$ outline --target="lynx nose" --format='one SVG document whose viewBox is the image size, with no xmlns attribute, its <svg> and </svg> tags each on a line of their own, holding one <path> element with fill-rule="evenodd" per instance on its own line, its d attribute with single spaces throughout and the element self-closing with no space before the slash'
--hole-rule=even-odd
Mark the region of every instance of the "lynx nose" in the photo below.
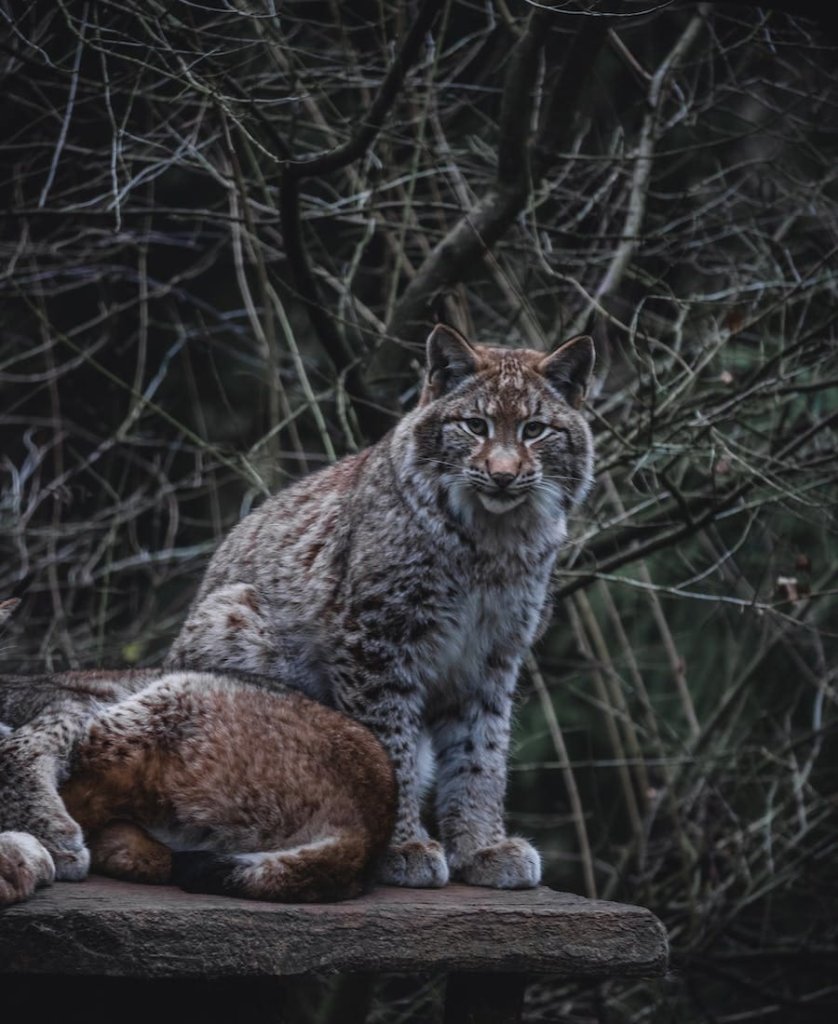
<svg viewBox="0 0 838 1024">
<path fill-rule="evenodd" d="M 516 452 L 505 446 L 499 446 L 489 454 L 485 464 L 485 469 L 494 486 L 499 490 L 506 490 L 517 478 L 521 468 L 520 458 Z"/>
<path fill-rule="evenodd" d="M 507 489 L 516 478 L 517 474 L 510 472 L 502 471 L 500 472 L 492 472 L 490 475 L 492 482 L 501 490 Z"/>
</svg>

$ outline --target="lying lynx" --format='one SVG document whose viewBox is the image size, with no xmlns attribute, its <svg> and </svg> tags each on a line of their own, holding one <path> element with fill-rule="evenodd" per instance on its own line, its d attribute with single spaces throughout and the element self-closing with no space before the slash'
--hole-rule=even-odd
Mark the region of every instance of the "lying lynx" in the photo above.
<svg viewBox="0 0 838 1024">
<path fill-rule="evenodd" d="M 7 678 L 0 688 L 0 718 L 25 721 L 0 744 L 0 821 L 13 831 L 0 832 L 0 906 L 28 898 L 37 886 L 57 879 L 83 879 L 89 868 L 118 878 L 151 883 L 172 882 L 188 890 L 279 901 L 331 901 L 358 894 L 369 879 L 376 859 L 385 849 L 394 821 L 395 785 L 391 766 L 381 746 L 363 726 L 297 693 L 281 693 L 232 674 L 163 671 L 73 673 L 37 678 Z"/>
</svg>

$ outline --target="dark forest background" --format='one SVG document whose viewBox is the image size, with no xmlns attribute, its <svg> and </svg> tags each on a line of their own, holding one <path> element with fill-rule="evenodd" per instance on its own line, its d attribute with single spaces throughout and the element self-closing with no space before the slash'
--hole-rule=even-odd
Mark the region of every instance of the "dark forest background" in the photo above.
<svg viewBox="0 0 838 1024">
<path fill-rule="evenodd" d="M 425 335 L 438 318 L 482 342 L 547 348 L 584 329 L 597 341 L 599 370 L 588 408 L 598 440 L 597 488 L 577 517 L 556 578 L 555 619 L 522 678 L 509 799 L 511 826 L 541 847 L 550 886 L 650 906 L 669 929 L 674 969 L 666 982 L 615 982 L 589 987 L 542 981 L 528 990 L 527 1021 L 802 1021 L 835 1019 L 838 951 L 836 428 L 838 421 L 838 29 L 828 3 L 725 3 L 330 0 L 122 0 L 0 1 L 0 596 L 23 601 L 0 646 L 3 669 L 158 663 L 177 630 L 211 552 L 232 524 L 274 489 L 380 437 L 417 396 Z M 432 978 L 420 987 L 379 985 L 373 1020 L 429 1021 L 440 989 Z M 325 1012 L 320 991 L 310 992 L 310 1020 Z"/>
</svg>

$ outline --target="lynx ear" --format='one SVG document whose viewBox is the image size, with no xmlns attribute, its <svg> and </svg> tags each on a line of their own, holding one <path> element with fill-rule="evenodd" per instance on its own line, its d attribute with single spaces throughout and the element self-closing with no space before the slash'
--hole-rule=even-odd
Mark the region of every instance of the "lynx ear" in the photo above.
<svg viewBox="0 0 838 1024">
<path fill-rule="evenodd" d="M 431 332 L 427 340 L 426 371 L 427 377 L 426 400 L 439 397 L 451 391 L 464 380 L 478 370 L 478 356 L 463 336 L 452 327 L 438 323 Z"/>
<path fill-rule="evenodd" d="M 595 362 L 595 349 L 593 341 L 589 336 L 579 335 L 568 340 L 539 364 L 538 369 L 556 391 L 574 408 L 579 408 L 587 392 Z"/>
</svg>

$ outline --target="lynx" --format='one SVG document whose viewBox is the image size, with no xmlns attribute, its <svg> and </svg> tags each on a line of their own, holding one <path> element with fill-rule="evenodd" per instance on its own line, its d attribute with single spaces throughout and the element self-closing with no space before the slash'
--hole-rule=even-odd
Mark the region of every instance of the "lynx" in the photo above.
<svg viewBox="0 0 838 1024">
<path fill-rule="evenodd" d="M 178 884 L 186 890 L 278 901 L 331 901 L 357 895 L 371 879 L 371 867 L 385 847 L 393 825 L 396 795 L 392 768 L 382 747 L 363 726 L 295 692 L 278 692 L 274 685 L 231 674 L 188 672 L 99 672 L 69 672 L 55 676 L 6 678 L 0 690 L 0 715 L 17 726 L 0 746 L 0 821 L 11 831 L 0 832 L 0 907 L 28 898 L 39 884 L 84 878 L 90 866 L 100 873 L 138 882 Z"/>
<path fill-rule="evenodd" d="M 542 876 L 539 854 L 525 839 L 507 836 L 504 820 L 506 773 L 514 692 L 522 659 L 549 618 L 548 585 L 571 510 L 582 500 L 591 482 L 594 441 L 580 408 L 593 371 L 594 347 L 589 337 L 575 337 L 550 354 L 472 344 L 451 328 L 439 325 L 428 338 L 426 378 L 418 405 L 382 441 L 301 481 L 268 500 L 234 528 L 213 557 L 185 623 L 165 663 L 173 672 L 244 673 L 286 684 L 368 728 L 384 748 L 395 773 L 397 805 L 388 848 L 377 861 L 380 882 L 434 888 L 454 877 L 469 884 L 508 888 L 535 887 Z M 41 745 L 42 794 L 67 760 L 37 721 L 28 727 Z M 431 838 L 420 813 L 424 787 L 435 766 L 437 839 Z M 0 827 L 28 830 L 24 784 L 14 808 L 4 810 L 0 791 Z M 274 757 L 291 736 L 288 730 L 273 738 L 253 717 L 253 739 Z M 197 675 L 188 688 L 200 721 Z M 84 815 L 70 796 L 71 813 Z M 265 784 L 263 775 L 245 787 Z M 0 745 L 18 743 L 17 733 Z"/>
<path fill-rule="evenodd" d="M 428 339 L 425 383 L 418 405 L 382 441 L 288 488 L 267 501 L 234 528 L 212 558 L 193 606 L 168 658 L 169 667 L 243 670 L 273 677 L 287 660 L 287 637 L 307 637 L 326 667 L 304 690 L 369 727 L 390 754 L 400 791 L 393 840 L 380 868 L 381 882 L 435 888 L 453 877 L 471 884 L 513 889 L 540 883 L 540 858 L 528 841 L 505 834 L 504 817 L 506 766 L 514 692 L 521 662 L 549 615 L 548 585 L 570 512 L 587 492 L 592 475 L 593 437 L 580 408 L 592 374 L 595 352 L 590 337 L 574 337 L 552 354 L 471 344 L 454 329 L 438 324 Z M 436 767 L 435 811 L 441 842 L 431 838 L 419 814 L 429 752 Z"/>
</svg>

